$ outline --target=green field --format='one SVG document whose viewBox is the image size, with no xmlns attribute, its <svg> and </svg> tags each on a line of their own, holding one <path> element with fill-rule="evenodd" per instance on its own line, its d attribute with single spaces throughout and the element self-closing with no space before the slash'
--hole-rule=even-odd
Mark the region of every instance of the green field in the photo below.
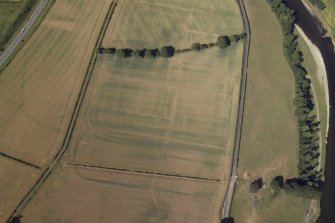
<svg viewBox="0 0 335 223">
<path fill-rule="evenodd" d="M 280 175 L 289 178 L 297 176 L 297 155 L 298 135 L 296 119 L 294 114 L 295 108 L 293 101 L 295 96 L 294 85 L 294 77 L 290 67 L 285 58 L 283 51 L 283 41 L 281 28 L 275 16 L 268 5 L 266 0 L 252 1 L 252 0 L 245 1 L 252 32 L 249 59 L 245 107 L 242 130 L 240 154 L 238 170 L 239 179 L 233 201 L 232 215 L 237 222 L 303 222 L 304 213 L 310 204 L 307 200 L 283 194 L 273 198 L 269 184 L 275 176 Z M 262 178 L 266 186 L 255 195 L 249 192 L 249 183 L 259 177 Z"/>
<path fill-rule="evenodd" d="M 335 0 L 323 0 L 326 5 L 326 7 L 322 12 L 322 13 L 325 17 L 327 21 L 332 29 L 333 33 L 335 33 Z"/>
<path fill-rule="evenodd" d="M 23 4 L 22 2 L 2 1 L 0 1 L 0 42 L 2 42 L 2 41 L 7 34 L 7 33 L 11 31 L 11 27 L 12 27 L 14 23 L 16 18 L 17 18 L 21 11 Z"/>
<path fill-rule="evenodd" d="M 23 24 L 33 10 L 34 6 L 37 1 L 35 0 L 0 0 L 0 49 L 3 50 L 6 46 L 11 38 Z"/>
</svg>

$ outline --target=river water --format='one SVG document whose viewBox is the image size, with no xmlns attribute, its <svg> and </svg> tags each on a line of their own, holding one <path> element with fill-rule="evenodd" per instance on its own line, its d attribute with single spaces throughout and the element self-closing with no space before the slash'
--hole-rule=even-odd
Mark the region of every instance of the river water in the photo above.
<svg viewBox="0 0 335 223">
<path fill-rule="evenodd" d="M 313 17 L 300 0 L 286 0 L 286 2 L 291 8 L 295 10 L 298 24 L 309 38 L 320 50 L 323 57 L 326 68 L 328 78 L 329 96 L 330 109 L 329 120 L 329 126 L 326 153 L 324 194 L 321 199 L 321 214 L 317 222 L 320 223 L 335 223 L 335 147 L 334 126 L 335 111 L 331 108 L 335 108 L 335 57 L 334 46 L 329 38 L 323 38 L 322 35 L 324 31 L 318 20 Z"/>
</svg>

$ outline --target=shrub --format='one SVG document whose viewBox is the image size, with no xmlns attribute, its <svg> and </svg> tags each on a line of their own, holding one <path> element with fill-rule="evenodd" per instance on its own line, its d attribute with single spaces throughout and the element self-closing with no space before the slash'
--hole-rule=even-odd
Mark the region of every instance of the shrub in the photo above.
<svg viewBox="0 0 335 223">
<path fill-rule="evenodd" d="M 117 49 L 116 51 L 116 55 L 121 58 L 125 58 L 126 56 L 126 50 L 124 49 Z"/>
<path fill-rule="evenodd" d="M 134 49 L 136 50 L 132 51 L 132 55 L 131 53 L 132 57 L 138 58 L 142 58 L 143 56 L 143 51 L 142 51 L 138 49 Z"/>
<path fill-rule="evenodd" d="M 160 54 L 159 49 L 155 48 L 156 49 L 152 49 L 151 52 L 152 57 L 156 57 L 161 55 Z"/>
<path fill-rule="evenodd" d="M 191 49 L 195 51 L 199 51 L 200 49 L 201 44 L 199 43 L 194 43 L 191 45 Z"/>
<path fill-rule="evenodd" d="M 223 49 L 227 47 L 231 44 L 230 40 L 228 36 L 219 36 L 217 39 L 217 43 L 216 41 L 217 46 Z"/>
<path fill-rule="evenodd" d="M 161 48 L 160 52 L 160 56 L 167 58 L 173 57 L 175 52 L 175 50 L 173 46 L 165 46 Z"/>
<path fill-rule="evenodd" d="M 229 38 L 231 42 L 238 42 L 240 38 L 240 36 L 235 34 L 233 36 L 232 34 Z"/>
<path fill-rule="evenodd" d="M 116 49 L 115 48 L 108 48 L 108 53 L 113 55 L 114 53 L 115 55 Z"/>
<path fill-rule="evenodd" d="M 239 39 L 245 39 L 247 35 L 246 33 L 242 33 L 239 35 Z"/>
<path fill-rule="evenodd" d="M 262 188 L 263 184 L 262 178 L 258 178 L 257 180 L 253 181 L 250 185 L 250 192 L 255 193 L 257 193 L 259 189 L 260 190 Z"/>
<path fill-rule="evenodd" d="M 281 188 L 283 188 L 284 182 L 284 178 L 281 176 L 277 176 L 271 181 L 270 185 L 272 189 L 276 192 L 280 191 Z"/>
</svg>

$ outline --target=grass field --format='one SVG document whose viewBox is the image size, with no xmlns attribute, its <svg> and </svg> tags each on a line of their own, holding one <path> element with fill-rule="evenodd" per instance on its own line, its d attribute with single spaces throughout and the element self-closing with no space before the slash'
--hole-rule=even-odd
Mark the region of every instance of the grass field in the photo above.
<svg viewBox="0 0 335 223">
<path fill-rule="evenodd" d="M 250 22 L 252 32 L 249 59 L 246 98 L 242 131 L 238 175 L 241 181 L 238 181 L 233 201 L 232 215 L 237 222 L 303 222 L 304 212 L 308 209 L 309 201 L 284 194 L 274 197 L 271 193 L 269 186 L 270 181 L 277 175 L 281 175 L 288 179 L 297 176 L 297 150 L 298 136 L 296 119 L 294 114 L 295 108 L 293 103 L 294 95 L 294 77 L 289 65 L 286 60 L 283 51 L 283 42 L 281 28 L 275 16 L 265 0 L 256 1 L 246 0 L 245 2 Z M 261 176 L 266 186 L 255 195 L 249 193 L 249 183 Z"/>
<path fill-rule="evenodd" d="M 243 48 L 243 43 L 238 43 L 224 50 L 213 48 L 201 51 L 179 54 L 170 59 L 141 59 L 131 58 L 123 59 L 107 55 L 99 55 L 90 82 L 76 125 L 69 149 L 61 162 L 84 164 L 113 168 L 117 168 L 194 177 L 214 178 L 221 182 L 190 180 L 152 175 L 143 177 L 136 174 L 112 173 L 90 169 L 83 172 L 65 165 L 57 171 L 23 213 L 27 221 L 38 222 L 66 221 L 73 222 L 92 222 L 94 216 L 101 222 L 118 222 L 123 223 L 142 222 L 189 223 L 218 222 L 219 215 L 229 176 L 237 110 Z M 103 43 L 104 47 L 158 47 L 169 44 L 183 48 L 188 47 L 194 42 L 213 42 L 219 34 L 242 33 L 242 21 L 237 3 L 233 0 L 221 0 L 203 3 L 196 0 L 178 1 L 145 1 L 123 1 L 119 0 Z M 68 200 L 65 206 L 64 199 Z"/>
<path fill-rule="evenodd" d="M 0 114 L 0 141 L 1 151 L 32 163 L 42 166 L 52 157 L 59 148 L 64 136 L 70 116 L 91 56 L 98 33 L 111 1 L 100 1 L 93 3 L 87 3 L 87 7 L 83 5 L 84 0 L 77 1 L 65 0 L 59 0 L 53 7 L 40 27 L 0 77 L 0 103 L 2 107 Z"/>
<path fill-rule="evenodd" d="M 1 43 L 3 39 L 10 30 L 11 28 L 14 24 L 15 20 L 19 15 L 21 11 L 24 4 L 24 1 L 0 1 L 0 43 Z"/>
<path fill-rule="evenodd" d="M 322 12 L 322 13 L 325 17 L 327 21 L 332 29 L 333 33 L 335 33 L 335 0 L 323 0 L 326 5 L 326 7 Z"/>
</svg>

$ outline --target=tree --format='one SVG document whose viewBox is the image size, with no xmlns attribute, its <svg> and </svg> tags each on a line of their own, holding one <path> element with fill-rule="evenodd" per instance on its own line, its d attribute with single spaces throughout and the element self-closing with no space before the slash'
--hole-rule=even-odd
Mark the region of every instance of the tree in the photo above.
<svg viewBox="0 0 335 223">
<path fill-rule="evenodd" d="M 259 189 L 260 190 L 262 188 L 263 184 L 262 178 L 258 178 L 257 180 L 253 181 L 250 185 L 250 192 L 255 193 L 257 193 Z"/>
<path fill-rule="evenodd" d="M 116 51 L 116 55 L 121 58 L 125 58 L 126 57 L 126 53 L 125 49 L 117 49 Z"/>
<path fill-rule="evenodd" d="M 115 55 L 116 49 L 115 48 L 108 48 L 108 53 L 113 55 L 114 53 Z"/>
<path fill-rule="evenodd" d="M 201 50 L 200 49 L 201 44 L 199 43 L 194 43 L 191 45 L 191 49 L 197 51 Z"/>
<path fill-rule="evenodd" d="M 283 187 L 287 193 L 290 193 L 297 196 L 302 197 L 314 199 L 320 199 L 322 194 L 322 183 L 318 182 L 312 182 L 297 178 L 292 178 L 294 179 L 289 179 L 285 181 L 284 187 Z"/>
<path fill-rule="evenodd" d="M 271 181 L 270 185 L 272 189 L 276 192 L 280 191 L 281 188 L 282 190 L 284 183 L 284 178 L 281 176 L 277 176 Z"/>
<path fill-rule="evenodd" d="M 231 44 L 231 42 L 228 36 L 219 36 L 217 39 L 217 46 L 223 49 L 227 47 Z"/>
<path fill-rule="evenodd" d="M 239 39 L 245 39 L 247 35 L 246 33 L 242 33 L 239 35 Z"/>
<path fill-rule="evenodd" d="M 165 46 L 161 48 L 160 52 L 160 56 L 167 58 L 174 56 L 174 54 L 175 50 L 173 46 Z"/>
<path fill-rule="evenodd" d="M 222 223 L 234 223 L 234 218 L 230 217 L 228 217 L 224 218 L 221 222 Z"/>
<path fill-rule="evenodd" d="M 156 57 L 161 55 L 160 54 L 159 49 L 155 48 L 156 49 L 152 49 L 151 52 L 152 57 Z"/>
</svg>

